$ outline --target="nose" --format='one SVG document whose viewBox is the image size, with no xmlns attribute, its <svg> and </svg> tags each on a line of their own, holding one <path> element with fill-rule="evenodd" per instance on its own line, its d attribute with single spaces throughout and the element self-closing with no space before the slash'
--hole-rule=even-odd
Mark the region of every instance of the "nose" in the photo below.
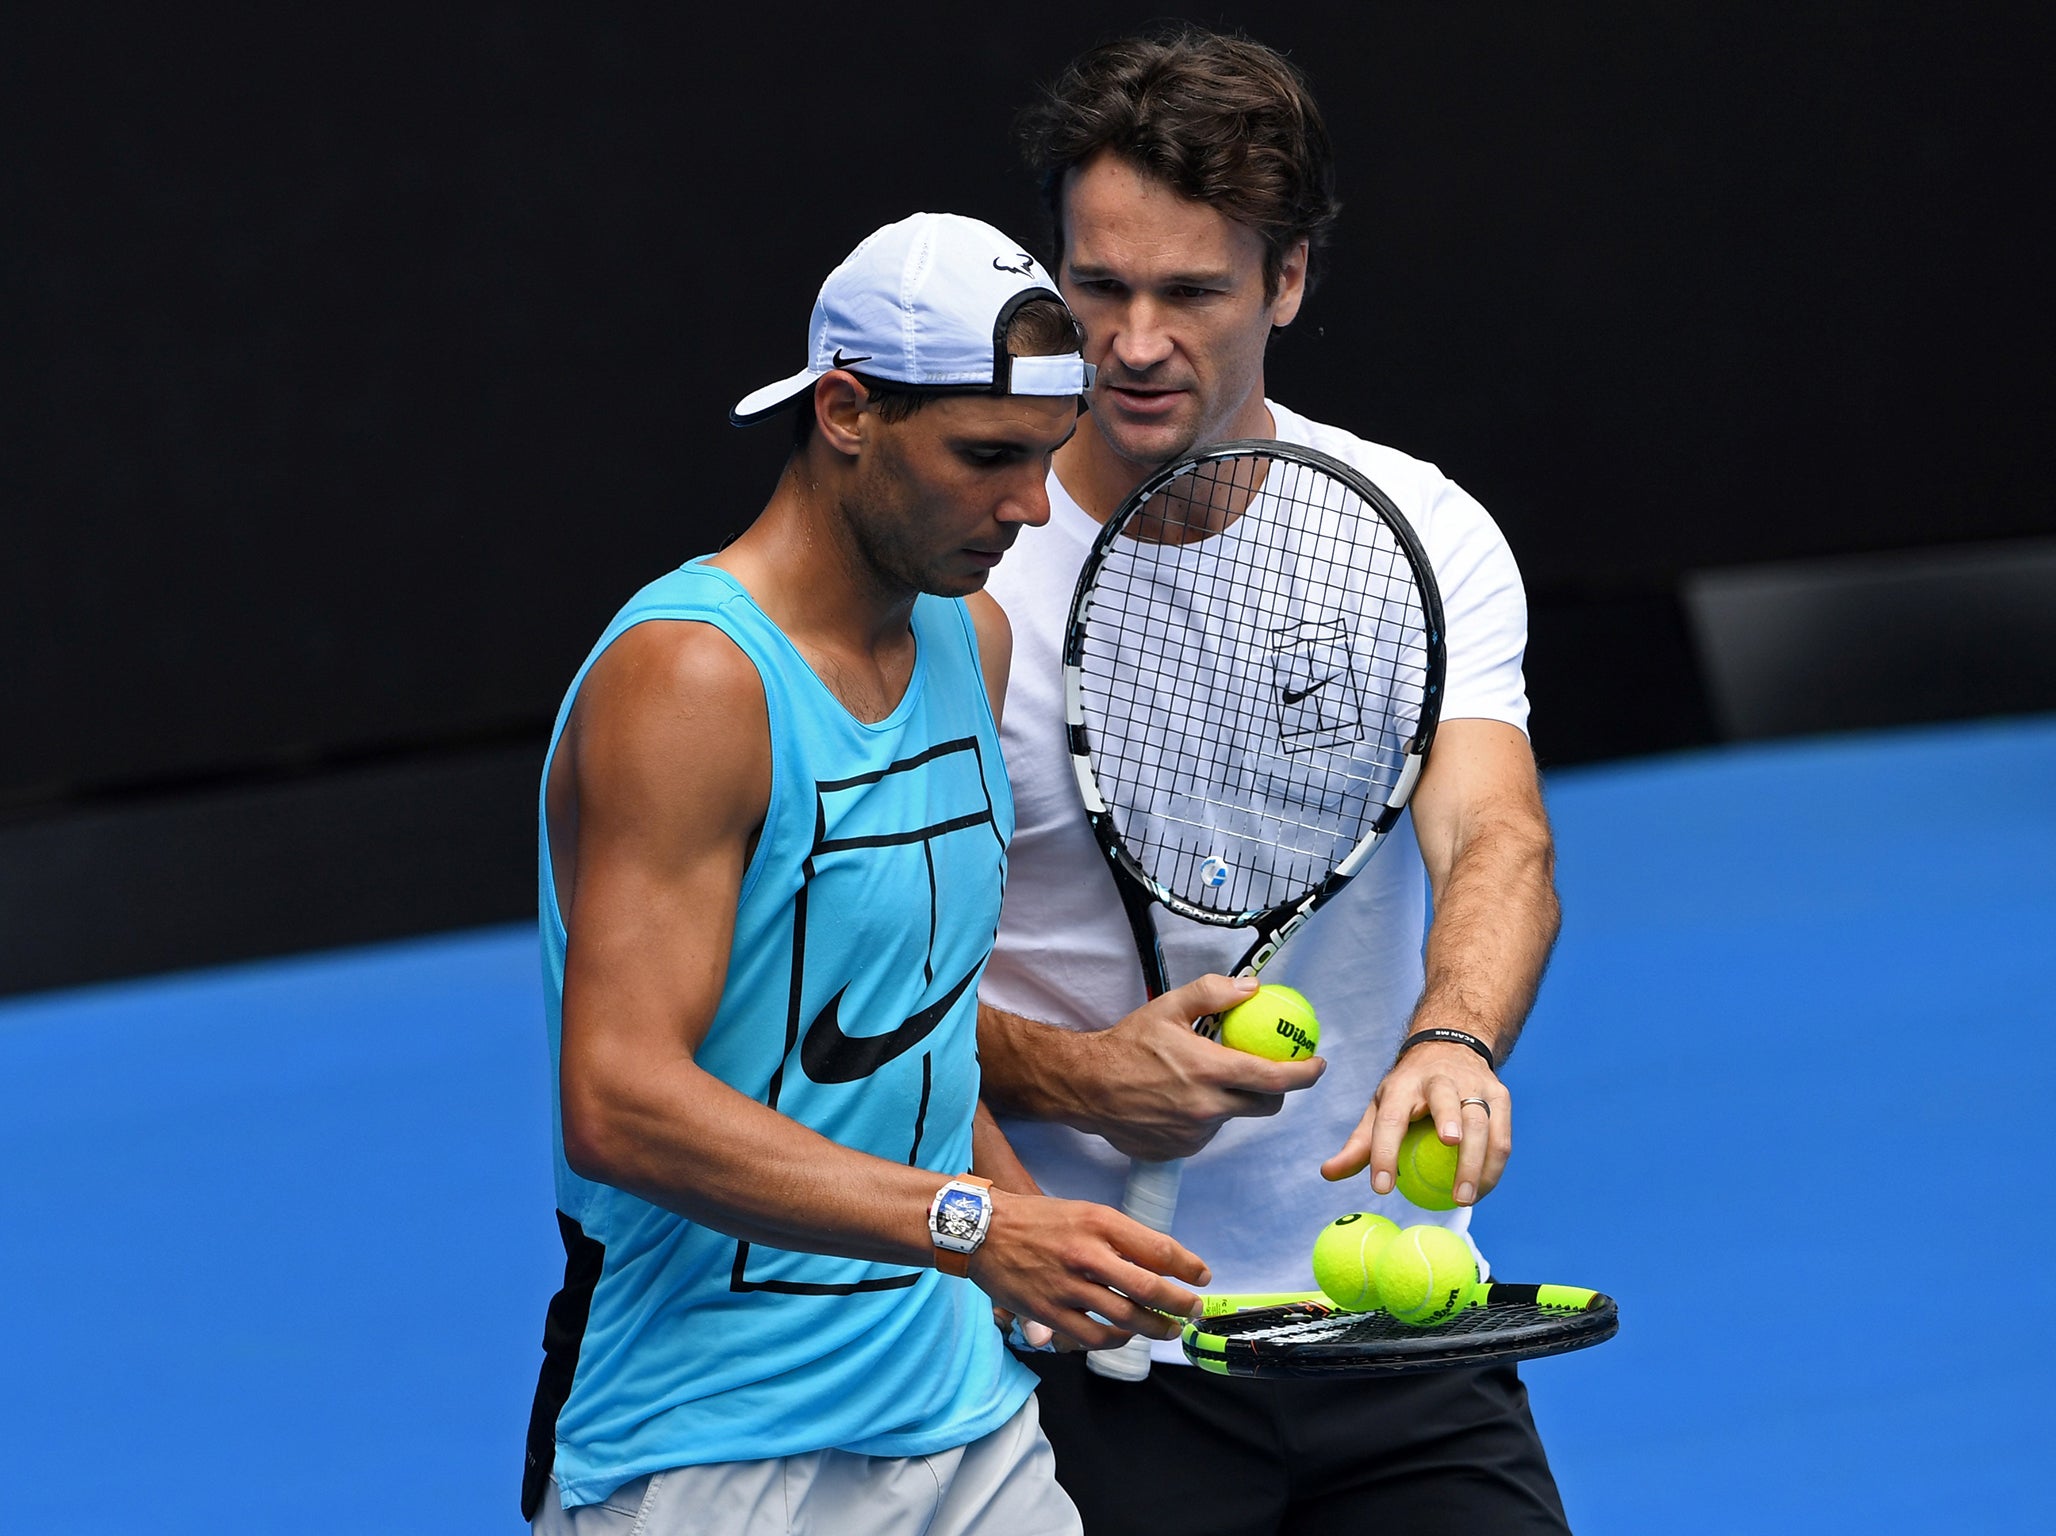
<svg viewBox="0 0 2056 1536">
<path fill-rule="evenodd" d="M 1145 295 L 1134 295 L 1122 308 L 1107 347 L 1123 371 L 1134 374 L 1144 373 L 1166 360 L 1171 355 L 1173 345 L 1164 324 L 1165 316 L 1161 308 Z"/>
<path fill-rule="evenodd" d="M 1041 527 L 1049 521 L 1051 510 L 1047 488 L 1048 460 L 1032 460 L 1019 482 L 1009 487 L 996 512 L 997 520 L 1003 523 Z"/>
</svg>

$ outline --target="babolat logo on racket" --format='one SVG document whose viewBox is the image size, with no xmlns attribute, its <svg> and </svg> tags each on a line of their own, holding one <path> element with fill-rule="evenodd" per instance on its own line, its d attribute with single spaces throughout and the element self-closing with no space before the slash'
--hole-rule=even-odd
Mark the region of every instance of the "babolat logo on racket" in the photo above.
<svg viewBox="0 0 2056 1536">
<path fill-rule="evenodd" d="M 1254 974 L 1260 971 L 1278 951 L 1307 921 L 1320 898 L 1320 891 L 1314 891 L 1305 897 L 1270 939 L 1253 952 L 1240 974 Z"/>
<path fill-rule="evenodd" d="M 1339 620 L 1298 621 L 1271 629 L 1268 659 L 1275 692 L 1280 744 L 1288 754 L 1349 745 L 1365 739 L 1362 707 L 1348 627 Z"/>
</svg>

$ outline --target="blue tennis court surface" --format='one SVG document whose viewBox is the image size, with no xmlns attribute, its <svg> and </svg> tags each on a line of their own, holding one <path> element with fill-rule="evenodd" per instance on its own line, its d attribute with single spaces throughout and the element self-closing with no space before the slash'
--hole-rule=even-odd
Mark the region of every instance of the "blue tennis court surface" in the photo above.
<svg viewBox="0 0 2056 1536">
<path fill-rule="evenodd" d="M 1519 1118 L 1517 1159 L 1478 1227 L 1502 1275 L 1600 1285 L 1622 1301 L 1622 1335 L 1598 1351 L 1534 1364 L 1526 1373 L 1575 1526 L 1583 1533 L 2006 1531 L 2056 1528 L 2040 1458 L 2050 1449 L 2052 1209 L 2044 1119 L 2056 1094 L 2056 1014 L 2045 977 L 2056 942 L 2056 720 L 2042 719 L 1737 750 L 1553 776 L 1567 927 L 1535 1019 L 1509 1071 Z M 1 1466 L 8 1474 L 7 1530 L 93 1532 L 509 1532 L 544 1303 L 557 1281 L 537 960 L 523 928 L 36 997 L 0 1005 Z"/>
</svg>

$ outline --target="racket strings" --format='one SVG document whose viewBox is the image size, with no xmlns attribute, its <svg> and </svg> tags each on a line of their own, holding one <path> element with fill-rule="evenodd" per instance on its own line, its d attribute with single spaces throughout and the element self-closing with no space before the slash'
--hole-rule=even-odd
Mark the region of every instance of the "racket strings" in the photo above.
<svg viewBox="0 0 2056 1536">
<path fill-rule="evenodd" d="M 1565 1353 L 1602 1343 L 1616 1335 L 1620 1321 L 1614 1301 L 1598 1293 L 1555 1287 L 1495 1286 L 1489 1298 L 1434 1326 L 1410 1326 L 1380 1312 L 1346 1313 L 1318 1305 L 1290 1304 L 1211 1317 L 1185 1332 L 1187 1357 L 1225 1374 L 1263 1378 L 1379 1376 Z M 1584 1299 L 1549 1303 L 1503 1294 L 1562 1290 Z"/>
<path fill-rule="evenodd" d="M 1382 1312 L 1338 1313 L 1320 1318 L 1301 1318 L 1241 1328 L 1232 1326 L 1232 1320 L 1212 1319 L 1204 1331 L 1253 1343 L 1344 1346 L 1383 1342 L 1421 1343 L 1429 1340 L 1517 1335 L 1579 1327 L 1588 1314 L 1579 1310 L 1525 1303 L 1471 1307 L 1432 1327 L 1410 1325 Z"/>
<path fill-rule="evenodd" d="M 1318 884 L 1361 839 L 1397 784 L 1419 725 L 1430 663 L 1425 602 L 1401 538 L 1350 486 L 1320 469 L 1284 459 L 1242 456 L 1199 463 L 1134 511 L 1100 558 L 1080 647 L 1080 688 L 1096 778 L 1125 845 L 1148 877 L 1201 908 L 1227 913 L 1264 910 Z"/>
</svg>

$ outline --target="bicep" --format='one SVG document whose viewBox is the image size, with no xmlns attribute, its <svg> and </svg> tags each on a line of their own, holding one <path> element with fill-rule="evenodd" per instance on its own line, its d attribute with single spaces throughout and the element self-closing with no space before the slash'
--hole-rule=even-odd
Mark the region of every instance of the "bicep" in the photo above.
<svg viewBox="0 0 2056 1536">
<path fill-rule="evenodd" d="M 1411 805 L 1416 839 L 1437 895 L 1465 850 L 1487 836 L 1504 835 L 1548 845 L 1549 831 L 1533 755 L 1527 738 L 1518 728 L 1497 720 L 1467 718 L 1442 721 Z"/>
<path fill-rule="evenodd" d="M 576 811 L 575 898 L 567 918 L 564 1055 L 567 1089 L 577 1087 L 581 1074 L 630 1075 L 697 1048 L 719 1004 L 743 874 L 769 793 L 769 732 L 761 685 L 751 664 L 727 638 L 703 625 L 655 623 L 629 631 L 596 664 L 581 691 L 570 732 Z"/>
</svg>

